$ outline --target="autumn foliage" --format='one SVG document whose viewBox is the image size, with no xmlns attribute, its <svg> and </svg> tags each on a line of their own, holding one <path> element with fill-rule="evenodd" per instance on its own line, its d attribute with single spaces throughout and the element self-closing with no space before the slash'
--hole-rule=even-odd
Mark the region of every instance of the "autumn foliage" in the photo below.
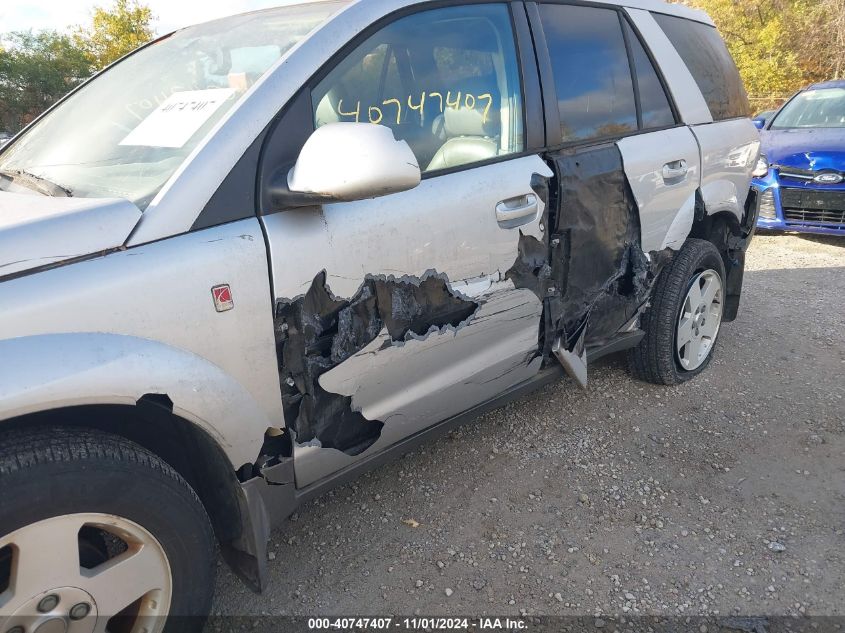
<svg viewBox="0 0 845 633">
<path fill-rule="evenodd" d="M 755 108 L 759 110 L 775 107 L 796 90 L 810 83 L 845 77 L 845 0 L 686 0 L 682 3 L 707 11 L 713 19 L 726 41 L 740 71 Z"/>
</svg>

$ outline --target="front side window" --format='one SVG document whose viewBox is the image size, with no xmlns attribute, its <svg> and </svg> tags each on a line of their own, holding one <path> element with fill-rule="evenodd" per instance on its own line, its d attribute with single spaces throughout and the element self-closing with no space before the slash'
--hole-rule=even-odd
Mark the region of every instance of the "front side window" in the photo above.
<svg viewBox="0 0 845 633">
<path fill-rule="evenodd" d="M 548 4 L 540 6 L 540 16 L 550 55 L 560 118 L 562 142 L 570 142 L 624 135 L 638 130 L 637 113 L 631 71 L 619 16 L 615 10 L 580 6 Z"/>
<path fill-rule="evenodd" d="M 715 121 L 750 116 L 750 107 L 747 95 L 737 68 L 725 44 L 715 27 L 683 18 L 654 13 L 655 19 L 677 51 L 691 73 L 705 100 Z"/>
<path fill-rule="evenodd" d="M 522 102 L 517 59 L 509 12 L 505 3 L 451 7 L 422 12 L 395 21 L 368 38 L 331 70 L 311 92 L 315 127 L 334 122 L 367 122 L 390 127 L 396 138 L 407 141 L 415 154 L 423 171 L 447 169 L 520 152 L 523 148 Z"/>
<path fill-rule="evenodd" d="M 802 92 L 785 105 L 775 118 L 770 129 L 803 128 L 845 128 L 845 88 L 823 88 Z"/>
<path fill-rule="evenodd" d="M 135 53 L 88 83 L 35 125 L 0 156 L 0 190 L 16 189 L 21 175 L 52 183 L 77 197 L 116 197 L 129 199 L 143 209 L 214 126 L 261 76 L 271 69 L 283 54 L 347 3 L 335 0 L 256 12 L 223 19 L 180 30 Z"/>
</svg>

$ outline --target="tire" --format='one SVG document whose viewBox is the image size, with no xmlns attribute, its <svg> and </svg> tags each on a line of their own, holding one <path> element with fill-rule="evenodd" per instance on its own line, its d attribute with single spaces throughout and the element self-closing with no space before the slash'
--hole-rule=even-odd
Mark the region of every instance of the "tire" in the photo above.
<svg viewBox="0 0 845 633">
<path fill-rule="evenodd" d="M 634 378 L 655 384 L 666 385 L 676 385 L 692 379 L 706 369 L 712 358 L 723 314 L 725 293 L 725 270 L 723 261 L 717 249 L 711 242 L 698 239 L 689 239 L 667 267 L 659 274 L 651 299 L 651 307 L 642 315 L 641 326 L 646 335 L 637 346 L 629 351 L 628 362 L 630 372 Z M 688 352 L 688 346 L 681 353 L 677 348 L 678 335 L 681 325 L 681 311 L 687 304 L 688 293 L 692 292 L 692 284 L 715 282 L 713 272 L 718 278 L 720 294 L 711 306 L 714 312 L 701 315 L 711 319 L 707 329 L 715 325 L 716 330 L 707 344 L 701 343 L 698 350 L 703 350 L 693 358 L 685 358 L 683 354 Z M 718 301 L 718 318 L 714 315 L 717 310 Z"/>
<path fill-rule="evenodd" d="M 38 589 L 59 600 L 54 613 L 66 618 L 72 605 L 87 604 L 93 608 L 86 616 L 84 605 L 75 612 L 87 618 L 121 616 L 120 630 L 148 629 L 174 631 L 200 631 L 211 606 L 216 568 L 216 546 L 213 532 L 203 505 L 191 487 L 173 468 L 144 448 L 118 436 L 77 428 L 44 428 L 32 430 L 20 429 L 0 434 L 0 555 L 0 586 L 4 581 L 13 590 L 10 598 L 0 590 L 0 629 L 6 632 L 18 624 L 33 623 L 32 613 L 43 618 Z M 75 567 L 81 581 L 75 582 L 69 569 Z M 122 603 L 132 599 L 124 612 Z"/>
</svg>

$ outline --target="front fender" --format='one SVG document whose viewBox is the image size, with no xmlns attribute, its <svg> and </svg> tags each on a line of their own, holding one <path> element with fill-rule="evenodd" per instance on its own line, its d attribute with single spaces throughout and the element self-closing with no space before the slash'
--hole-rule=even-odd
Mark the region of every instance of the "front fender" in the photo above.
<svg viewBox="0 0 845 633">
<path fill-rule="evenodd" d="M 145 394 L 166 394 L 172 401 L 175 414 L 199 426 L 218 442 L 235 469 L 256 459 L 262 446 L 265 430 L 273 424 L 249 392 L 236 380 L 210 361 L 189 352 L 157 342 L 132 336 L 100 333 L 68 333 L 24 336 L 0 341 L 0 376 L 0 422 L 17 416 L 71 406 L 99 404 L 134 404 Z"/>
</svg>

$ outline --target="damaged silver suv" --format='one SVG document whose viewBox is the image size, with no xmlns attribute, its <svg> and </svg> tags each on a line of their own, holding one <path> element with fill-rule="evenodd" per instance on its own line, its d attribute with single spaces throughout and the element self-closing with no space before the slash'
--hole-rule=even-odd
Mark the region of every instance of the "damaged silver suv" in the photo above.
<svg viewBox="0 0 845 633">
<path fill-rule="evenodd" d="M 585 385 L 590 361 L 626 349 L 637 379 L 675 385 L 705 370 L 723 323 L 735 319 L 756 209 L 747 192 L 760 147 L 737 70 L 708 16 L 681 6 L 641 0 L 595 2 L 332 0 L 236 16 L 177 31 L 135 52 L 79 88 L 12 140 L 0 156 L 0 630 L 28 633 L 46 622 L 121 618 L 121 630 L 156 630 L 171 616 L 172 627 L 195 628 L 210 608 L 217 542 L 229 564 L 251 585 L 264 586 L 268 532 L 303 502 L 460 422 L 563 375 Z"/>
</svg>

